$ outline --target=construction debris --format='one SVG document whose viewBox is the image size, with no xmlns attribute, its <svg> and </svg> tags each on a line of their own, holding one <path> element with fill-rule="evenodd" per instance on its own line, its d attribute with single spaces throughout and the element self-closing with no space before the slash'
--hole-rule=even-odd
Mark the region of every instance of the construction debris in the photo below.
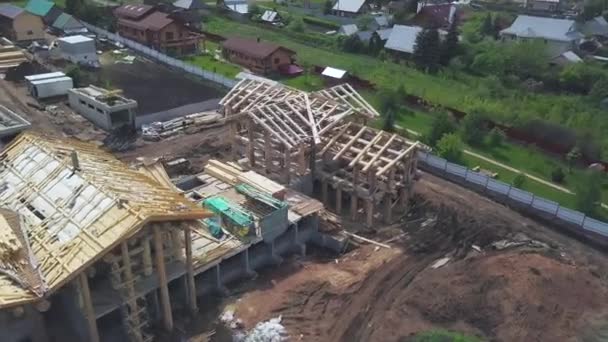
<svg viewBox="0 0 608 342">
<path fill-rule="evenodd" d="M 432 267 L 430 268 L 436 269 L 444 266 L 449 262 L 451 258 L 447 257 L 445 257 L 438 260 L 430 266 Z"/>
<path fill-rule="evenodd" d="M 287 332 L 285 328 L 281 323 L 282 317 L 280 316 L 257 324 L 253 330 L 248 333 L 244 339 L 236 339 L 237 342 L 283 342 L 288 340 L 288 336 Z"/>
<path fill-rule="evenodd" d="M 154 122 L 150 124 L 146 124 L 142 125 L 142 135 L 144 140 L 158 141 L 158 140 L 182 133 L 187 129 L 194 127 L 198 130 L 217 126 L 220 123 L 221 115 L 213 112 L 208 112 L 206 113 L 196 113 L 162 122 Z"/>
<path fill-rule="evenodd" d="M 382 243 L 377 242 L 373 240 L 366 238 L 363 237 L 350 232 L 344 231 L 343 234 L 364 242 L 370 243 L 379 247 L 390 249 L 391 248 L 389 245 Z"/>
</svg>

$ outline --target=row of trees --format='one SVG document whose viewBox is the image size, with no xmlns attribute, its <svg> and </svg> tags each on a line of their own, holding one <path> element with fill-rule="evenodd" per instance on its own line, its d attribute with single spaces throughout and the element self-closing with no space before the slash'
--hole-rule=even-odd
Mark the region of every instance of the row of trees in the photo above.
<svg viewBox="0 0 608 342">
<path fill-rule="evenodd" d="M 451 25 L 446 37 L 442 40 L 437 29 L 424 29 L 417 35 L 412 58 L 417 68 L 431 73 L 435 72 L 442 66 L 447 66 L 452 59 L 460 54 L 461 50 L 456 25 Z"/>
</svg>

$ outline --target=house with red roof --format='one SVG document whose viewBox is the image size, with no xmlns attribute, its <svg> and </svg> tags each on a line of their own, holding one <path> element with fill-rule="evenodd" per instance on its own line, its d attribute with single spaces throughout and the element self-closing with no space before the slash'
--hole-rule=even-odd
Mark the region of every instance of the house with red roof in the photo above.
<svg viewBox="0 0 608 342">
<path fill-rule="evenodd" d="M 224 57 L 231 62 L 242 65 L 251 71 L 258 74 L 266 75 L 277 72 L 293 75 L 303 72 L 301 68 L 294 64 L 296 52 L 282 46 L 260 40 L 235 37 L 230 37 L 222 43 L 222 53 Z"/>
<path fill-rule="evenodd" d="M 182 55 L 195 53 L 198 50 L 202 35 L 192 31 L 181 22 L 176 20 L 170 14 L 159 11 L 153 6 L 142 4 L 130 4 L 121 6 L 114 10 L 114 15 L 117 19 L 117 32 L 122 36 L 140 43 L 152 48 L 171 55 Z"/>
</svg>

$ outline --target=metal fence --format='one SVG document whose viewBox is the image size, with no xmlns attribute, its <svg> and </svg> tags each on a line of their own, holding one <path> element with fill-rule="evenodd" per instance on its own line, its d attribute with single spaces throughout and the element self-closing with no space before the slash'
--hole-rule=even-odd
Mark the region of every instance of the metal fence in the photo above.
<svg viewBox="0 0 608 342">
<path fill-rule="evenodd" d="M 435 156 L 427 152 L 419 151 L 418 156 L 419 160 L 423 165 L 458 179 L 464 184 L 483 189 L 491 192 L 497 195 L 501 195 L 516 203 L 520 204 L 541 214 L 547 215 L 558 219 L 566 223 L 577 226 L 586 231 L 608 237 L 608 224 L 594 219 L 587 216 L 583 213 L 563 207 L 559 203 L 545 199 L 527 191 L 522 190 L 503 182 L 492 179 L 490 176 L 477 172 L 471 170 L 466 167 L 457 164 L 451 163 L 444 159 Z"/>
<path fill-rule="evenodd" d="M 207 71 L 198 67 L 166 55 L 158 51 L 136 42 L 125 38 L 95 26 L 87 23 L 83 23 L 89 30 L 100 36 L 106 37 L 110 40 L 118 42 L 152 59 L 156 60 L 169 66 L 179 69 L 188 73 L 202 78 L 229 88 L 233 87 L 238 82 L 234 79 L 228 78 L 213 72 Z"/>
</svg>

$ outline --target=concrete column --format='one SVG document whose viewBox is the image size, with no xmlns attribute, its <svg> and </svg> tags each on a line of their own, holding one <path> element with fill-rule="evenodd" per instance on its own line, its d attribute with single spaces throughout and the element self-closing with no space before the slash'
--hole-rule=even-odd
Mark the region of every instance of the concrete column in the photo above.
<svg viewBox="0 0 608 342">
<path fill-rule="evenodd" d="M 355 190 L 351 195 L 351 217 L 354 221 L 356 219 L 357 215 L 357 204 L 358 200 L 357 195 Z"/>
<path fill-rule="evenodd" d="M 87 276 L 86 272 L 82 272 L 79 277 L 81 295 L 83 300 L 84 308 L 85 313 L 89 327 L 89 338 L 91 342 L 97 342 L 100 340 L 98 330 L 96 318 L 93 307 L 89 285 Z"/>
<path fill-rule="evenodd" d="M 371 227 L 373 223 L 373 207 L 374 207 L 373 203 L 373 199 L 367 199 L 365 203 L 366 205 L 365 212 L 366 210 L 366 225 L 369 227 Z"/>
<path fill-rule="evenodd" d="M 322 180 L 321 178 L 321 184 L 322 190 L 321 188 L 322 196 L 322 203 L 325 205 L 327 205 L 328 201 L 328 184 L 327 180 L 323 178 Z"/>
<path fill-rule="evenodd" d="M 251 268 L 249 256 L 249 248 L 246 248 L 242 254 L 245 267 L 245 271 L 247 275 L 253 277 L 257 277 L 257 272 L 256 272 Z"/>
<path fill-rule="evenodd" d="M 392 219 L 392 197 L 391 195 L 387 193 L 384 197 L 384 202 L 385 207 L 384 220 L 385 223 L 390 223 Z"/>
<path fill-rule="evenodd" d="M 301 243 L 299 237 L 299 223 L 295 223 L 294 226 L 294 241 L 300 250 L 300 254 L 303 256 L 307 255 L 306 254 L 306 245 L 305 243 Z"/>
<path fill-rule="evenodd" d="M 342 210 L 342 191 L 341 184 L 337 183 L 335 191 L 336 191 L 336 212 L 339 216 L 341 214 Z"/>
<path fill-rule="evenodd" d="M 271 256 L 273 260 L 276 264 L 280 264 L 283 262 L 283 258 L 279 255 L 276 252 L 275 244 L 275 240 L 274 240 L 270 243 L 271 255 Z"/>
<path fill-rule="evenodd" d="M 142 239 L 142 244 L 143 250 L 142 254 L 143 270 L 145 276 L 149 276 L 152 275 L 153 271 L 153 267 L 152 256 L 151 252 L 150 239 L 149 239 L 145 237 L 143 238 Z"/>
<path fill-rule="evenodd" d="M 184 229 L 184 240 L 186 256 L 186 266 L 187 270 L 186 277 L 187 300 L 188 298 L 187 304 L 192 314 L 196 313 L 198 310 L 197 306 L 196 289 L 194 275 L 193 261 L 192 250 L 192 242 L 191 231 L 189 227 L 185 226 Z"/>
</svg>

